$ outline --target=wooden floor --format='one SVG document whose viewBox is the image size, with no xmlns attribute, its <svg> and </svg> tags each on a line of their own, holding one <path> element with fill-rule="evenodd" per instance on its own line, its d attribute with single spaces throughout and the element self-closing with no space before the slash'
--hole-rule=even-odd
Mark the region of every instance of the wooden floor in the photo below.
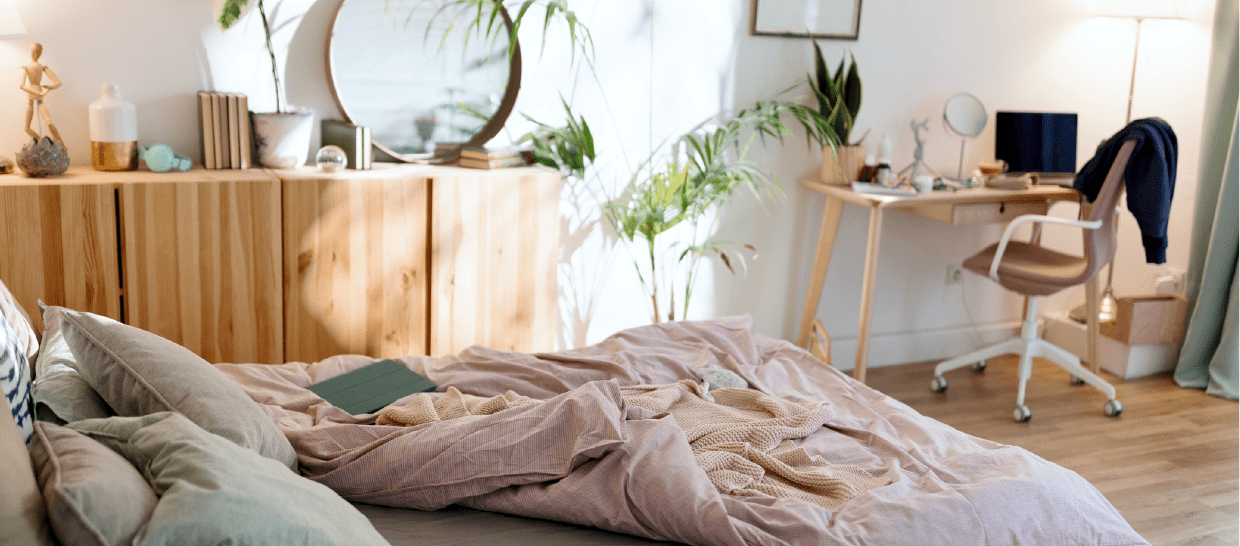
<svg viewBox="0 0 1240 546">
<path fill-rule="evenodd" d="M 870 368 L 866 383 L 923 413 L 970 434 L 1006 444 L 1018 445 L 1080 474 L 1098 488 L 1140 534 L 1155 545 L 1240 545 L 1240 415 L 1237 402 L 1209 396 L 1202 391 L 1178 388 L 1169 374 L 1123 381 L 1104 373 L 1104 378 L 1113 384 L 1125 409 L 1119 419 L 1104 416 L 1105 395 L 1088 386 L 1069 386 L 1069 373 L 1047 362 L 1035 362 L 1025 401 L 1034 414 L 1030 423 L 1017 423 L 1012 419 L 1017 386 L 1015 357 L 993 358 L 983 374 L 966 368 L 945 374 L 950 386 L 942 395 L 929 391 L 934 363 Z"/>
</svg>

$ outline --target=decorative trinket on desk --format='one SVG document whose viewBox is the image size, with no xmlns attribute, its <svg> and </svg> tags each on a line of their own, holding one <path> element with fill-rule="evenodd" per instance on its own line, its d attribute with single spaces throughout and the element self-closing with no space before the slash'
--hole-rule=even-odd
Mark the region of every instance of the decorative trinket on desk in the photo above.
<svg viewBox="0 0 1240 546">
<path fill-rule="evenodd" d="M 879 148 L 879 153 L 878 164 L 875 173 L 873 183 L 882 186 L 894 186 L 897 182 L 896 178 L 892 175 L 890 163 L 891 159 L 891 139 L 885 134 Z"/>
<path fill-rule="evenodd" d="M 138 168 L 138 143 L 135 104 L 122 100 L 117 84 L 103 84 L 101 98 L 89 105 L 89 117 L 91 144 L 91 157 L 93 169 L 104 171 L 130 171 Z"/>
<path fill-rule="evenodd" d="M 68 156 L 55 125 L 51 121 L 50 113 L 45 102 L 47 93 L 61 86 L 61 82 L 51 70 L 38 62 L 43 50 L 41 44 L 33 43 L 31 49 L 31 63 L 23 66 L 23 80 L 19 88 L 26 92 L 28 100 L 25 131 L 33 139 L 24 146 L 17 156 L 17 164 L 28 176 L 35 177 L 52 176 L 62 174 L 68 167 Z M 37 109 L 41 122 L 46 125 L 51 138 L 42 135 L 30 127 Z M 42 83 L 45 75 L 50 83 Z"/>
<path fill-rule="evenodd" d="M 330 173 L 338 172 L 344 169 L 348 160 L 346 153 L 341 147 L 329 144 L 321 147 L 316 155 L 316 166 L 321 172 Z"/>
</svg>

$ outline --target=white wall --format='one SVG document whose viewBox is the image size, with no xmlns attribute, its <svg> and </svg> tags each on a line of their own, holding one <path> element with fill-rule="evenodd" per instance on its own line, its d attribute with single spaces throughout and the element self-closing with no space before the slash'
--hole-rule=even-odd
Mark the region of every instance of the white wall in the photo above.
<svg viewBox="0 0 1240 546">
<path fill-rule="evenodd" d="M 648 315 L 627 254 L 597 227 L 593 195 L 625 182 L 638 161 L 664 139 L 678 135 L 722 110 L 733 110 L 773 96 L 811 71 L 812 48 L 806 40 L 748 36 L 749 0 L 653 0 L 627 2 L 575 0 L 570 4 L 594 33 L 597 80 L 579 65 L 570 68 L 562 28 L 553 28 L 540 58 L 536 24 L 526 27 L 524 77 L 517 109 L 545 122 L 559 123 L 561 94 L 590 122 L 603 153 L 603 181 L 565 189 L 561 342 L 566 345 L 590 344 L 621 328 L 646 322 Z M 953 174 L 960 142 L 947 135 L 938 120 L 945 98 L 960 90 L 976 94 L 989 109 L 1067 111 L 1080 113 L 1079 164 L 1091 157 L 1095 144 L 1123 126 L 1135 31 L 1135 21 L 1090 17 L 1078 0 L 896 2 L 872 0 L 863 3 L 859 41 L 821 41 L 830 62 L 849 50 L 857 59 L 866 91 L 857 130 L 870 129 L 870 147 L 886 132 L 895 142 L 896 164 L 912 161 L 910 120 L 931 118 L 925 158 L 932 167 Z M 256 17 L 223 34 L 211 21 L 211 2 L 16 0 L 28 32 L 27 37 L 0 41 L 0 65 L 13 67 L 11 88 L 1 91 L 0 154 L 11 157 L 23 143 L 24 96 L 16 87 L 31 41 L 45 44 L 44 60 L 66 83 L 47 100 L 75 164 L 89 164 L 86 108 L 104 83 L 119 83 L 126 98 L 138 104 L 141 142 L 163 142 L 197 158 L 198 143 L 194 93 L 207 88 L 248 93 L 254 111 L 270 107 L 271 82 Z M 944 285 L 944 270 L 998 237 L 998 227 L 955 228 L 899 212 L 887 216 L 879 265 L 871 362 L 877 364 L 935 358 L 967 349 L 1016 320 L 1020 301 L 982 278 L 967 275 L 960 285 Z M 717 238 L 753 243 L 762 252 L 743 278 L 715 266 L 704 275 L 689 318 L 752 313 L 757 332 L 790 339 L 797 331 L 823 199 L 796 184 L 799 177 L 816 171 L 821 152 L 807 148 L 799 131 L 782 145 L 771 144 L 751 157 L 782 181 L 786 199 L 761 206 L 744 193 L 723 209 Z M 1150 291 L 1152 278 L 1169 267 L 1186 267 L 1208 57 L 1211 1 L 1191 0 L 1196 8 L 1191 20 L 1144 22 L 1133 115 L 1165 117 L 1179 136 L 1180 159 L 1166 266 L 1145 265 L 1135 221 L 1124 213 L 1115 284 L 1119 295 Z M 337 117 L 323 62 L 324 41 L 337 0 L 268 0 L 280 29 L 274 36 L 291 102 Z M 866 219 L 861 209 L 847 206 L 818 314 L 837 342 L 836 363 L 850 367 L 857 322 Z M 988 158 L 993 154 L 993 114 L 984 134 L 967 145 L 967 164 Z M 1049 309 L 1066 309 L 1084 298 L 1079 288 L 1048 299 Z M 1067 249 L 1080 246 L 1075 235 L 1049 235 L 1050 244 Z M 517 137 L 529 127 L 514 120 L 507 135 Z M 1075 215 L 1075 205 L 1059 205 L 1055 214 Z"/>
</svg>

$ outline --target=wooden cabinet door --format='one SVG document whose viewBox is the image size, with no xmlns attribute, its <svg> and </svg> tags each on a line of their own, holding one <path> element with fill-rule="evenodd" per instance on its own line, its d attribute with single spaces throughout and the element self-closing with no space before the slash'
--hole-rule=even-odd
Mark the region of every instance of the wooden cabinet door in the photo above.
<svg viewBox="0 0 1240 546">
<path fill-rule="evenodd" d="M 0 185 L 0 277 L 41 332 L 42 324 L 37 301 L 101 315 L 121 320 L 115 189 L 111 184 L 54 185 L 32 180 L 30 185 Z"/>
<path fill-rule="evenodd" d="M 338 354 L 363 354 L 379 358 L 427 354 L 427 179 L 415 171 L 404 169 L 393 172 L 371 171 L 326 175 L 302 171 L 281 171 L 284 187 L 286 355 L 289 361 L 313 362 Z"/>
<path fill-rule="evenodd" d="M 175 181 L 121 184 L 120 195 L 123 241 L 126 322 L 179 343 L 210 362 L 283 363 L 281 200 L 279 179 L 260 171 L 195 171 L 197 178 L 181 175 Z"/>
<path fill-rule="evenodd" d="M 520 352 L 552 351 L 556 329 L 560 180 L 557 172 L 533 167 L 498 171 L 471 171 L 467 169 L 447 169 L 435 176 L 432 186 L 430 336 L 430 356 L 452 355 L 473 344 Z"/>
</svg>

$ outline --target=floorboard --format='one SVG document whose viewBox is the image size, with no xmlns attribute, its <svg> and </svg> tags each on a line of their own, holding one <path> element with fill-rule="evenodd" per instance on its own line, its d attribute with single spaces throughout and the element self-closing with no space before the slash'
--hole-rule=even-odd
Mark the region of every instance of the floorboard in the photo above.
<svg viewBox="0 0 1240 546">
<path fill-rule="evenodd" d="M 942 395 L 929 391 L 935 362 L 873 368 L 868 371 L 868 384 L 923 413 L 974 436 L 1019 446 L 1081 474 L 1101 491 L 1138 532 L 1156 546 L 1240 545 L 1240 407 L 1237 402 L 1209 396 L 1202 391 L 1178 388 L 1169 374 L 1123 381 L 1104 372 L 1103 377 L 1114 385 L 1125 410 L 1118 419 L 1104 416 L 1105 395 L 1087 386 L 1070 386 L 1068 373 L 1045 361 L 1035 361 L 1025 400 L 1034 413 L 1029 423 L 1013 422 L 1017 382 L 1015 357 L 993 358 L 983 374 L 966 368 L 945 374 L 950 386 Z"/>
</svg>

